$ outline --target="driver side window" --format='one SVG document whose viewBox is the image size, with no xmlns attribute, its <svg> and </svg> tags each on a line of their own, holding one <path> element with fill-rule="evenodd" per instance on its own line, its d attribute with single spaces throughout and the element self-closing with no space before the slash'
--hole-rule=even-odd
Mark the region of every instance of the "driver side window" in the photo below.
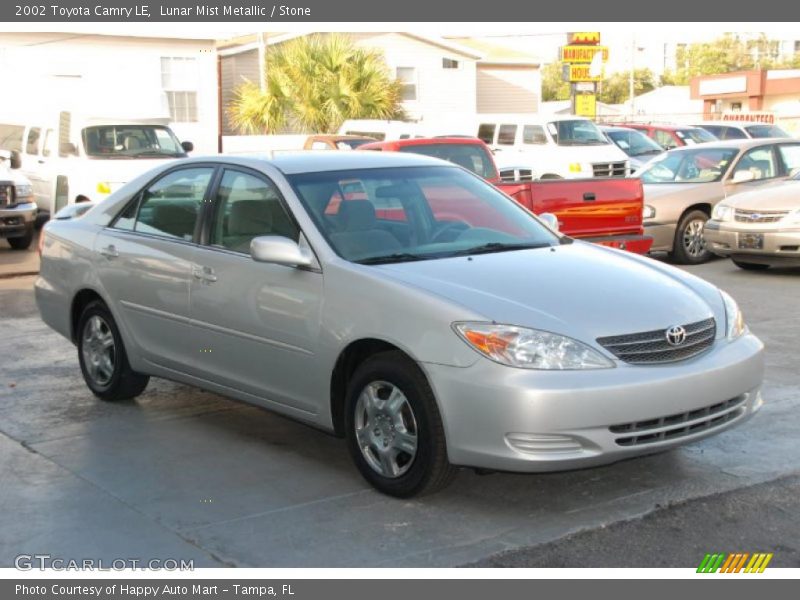
<svg viewBox="0 0 800 600">
<path fill-rule="evenodd" d="M 771 147 L 759 147 L 746 152 L 739 161 L 733 174 L 734 178 L 738 172 L 748 171 L 753 174 L 753 180 L 758 180 L 771 178 L 776 176 L 776 169 L 774 155 Z"/>
</svg>

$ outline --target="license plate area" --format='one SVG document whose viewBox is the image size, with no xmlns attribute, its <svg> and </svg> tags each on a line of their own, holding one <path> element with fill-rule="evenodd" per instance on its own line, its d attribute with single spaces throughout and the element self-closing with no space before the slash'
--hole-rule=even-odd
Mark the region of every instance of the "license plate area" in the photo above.
<svg viewBox="0 0 800 600">
<path fill-rule="evenodd" d="M 764 241 L 764 237 L 762 233 L 740 233 L 738 237 L 738 249 L 758 250 L 763 249 Z"/>
</svg>

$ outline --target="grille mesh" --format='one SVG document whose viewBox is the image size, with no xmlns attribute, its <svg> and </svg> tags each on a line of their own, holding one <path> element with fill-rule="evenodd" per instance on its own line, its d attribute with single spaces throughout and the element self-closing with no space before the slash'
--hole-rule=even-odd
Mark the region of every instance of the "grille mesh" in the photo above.
<svg viewBox="0 0 800 600">
<path fill-rule="evenodd" d="M 736 222 L 759 223 L 770 223 L 779 221 L 790 212 L 788 211 L 764 211 L 744 209 L 735 209 L 734 214 L 734 218 Z"/>
<path fill-rule="evenodd" d="M 616 425 L 609 427 L 609 431 L 614 434 L 627 434 L 614 440 L 619 446 L 635 446 L 668 441 L 710 430 L 720 427 L 740 417 L 744 412 L 744 405 L 748 396 L 742 395 L 726 401 L 691 411 L 652 419 L 644 421 Z"/>
<path fill-rule="evenodd" d="M 716 333 L 716 324 L 714 318 L 710 318 L 683 326 L 686 332 L 685 342 L 678 346 L 672 346 L 667 342 L 666 330 L 655 330 L 631 334 L 598 338 L 597 342 L 621 360 L 633 364 L 652 364 L 673 362 L 687 359 L 695 356 L 709 349 L 713 343 Z"/>
<path fill-rule="evenodd" d="M 624 162 L 600 163 L 592 163 L 593 171 L 593 175 L 596 177 L 624 177 L 627 175 L 626 170 L 626 163 Z"/>
</svg>

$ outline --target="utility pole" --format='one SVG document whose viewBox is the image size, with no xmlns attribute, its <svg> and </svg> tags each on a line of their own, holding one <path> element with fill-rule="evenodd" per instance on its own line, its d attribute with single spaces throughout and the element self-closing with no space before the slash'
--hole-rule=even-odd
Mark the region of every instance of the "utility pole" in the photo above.
<svg viewBox="0 0 800 600">
<path fill-rule="evenodd" d="M 629 92 L 630 114 L 632 120 L 635 114 L 634 102 L 635 94 L 635 78 L 634 74 L 635 68 L 635 58 L 636 46 L 635 35 L 633 34 L 631 42 L 630 70 L 629 75 Z"/>
</svg>

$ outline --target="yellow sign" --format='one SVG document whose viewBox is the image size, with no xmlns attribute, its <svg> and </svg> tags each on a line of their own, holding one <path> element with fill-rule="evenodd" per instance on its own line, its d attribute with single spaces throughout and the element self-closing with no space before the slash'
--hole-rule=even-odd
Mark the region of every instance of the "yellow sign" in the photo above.
<svg viewBox="0 0 800 600">
<path fill-rule="evenodd" d="M 596 45 L 600 43 L 600 32 L 573 32 L 569 34 L 569 44 L 579 44 Z"/>
<path fill-rule="evenodd" d="M 594 118 L 596 117 L 596 94 L 577 94 L 575 97 L 575 114 L 579 116 Z"/>
<path fill-rule="evenodd" d="M 598 82 L 603 80 L 602 72 L 599 74 L 594 76 L 589 73 L 591 69 L 589 64 L 570 64 L 568 76 L 570 82 Z"/>
<path fill-rule="evenodd" d="M 568 63 L 591 63 L 594 57 L 598 52 L 602 52 L 603 62 L 608 61 L 609 51 L 607 46 L 593 46 L 570 45 L 561 47 L 561 61 Z"/>
</svg>

